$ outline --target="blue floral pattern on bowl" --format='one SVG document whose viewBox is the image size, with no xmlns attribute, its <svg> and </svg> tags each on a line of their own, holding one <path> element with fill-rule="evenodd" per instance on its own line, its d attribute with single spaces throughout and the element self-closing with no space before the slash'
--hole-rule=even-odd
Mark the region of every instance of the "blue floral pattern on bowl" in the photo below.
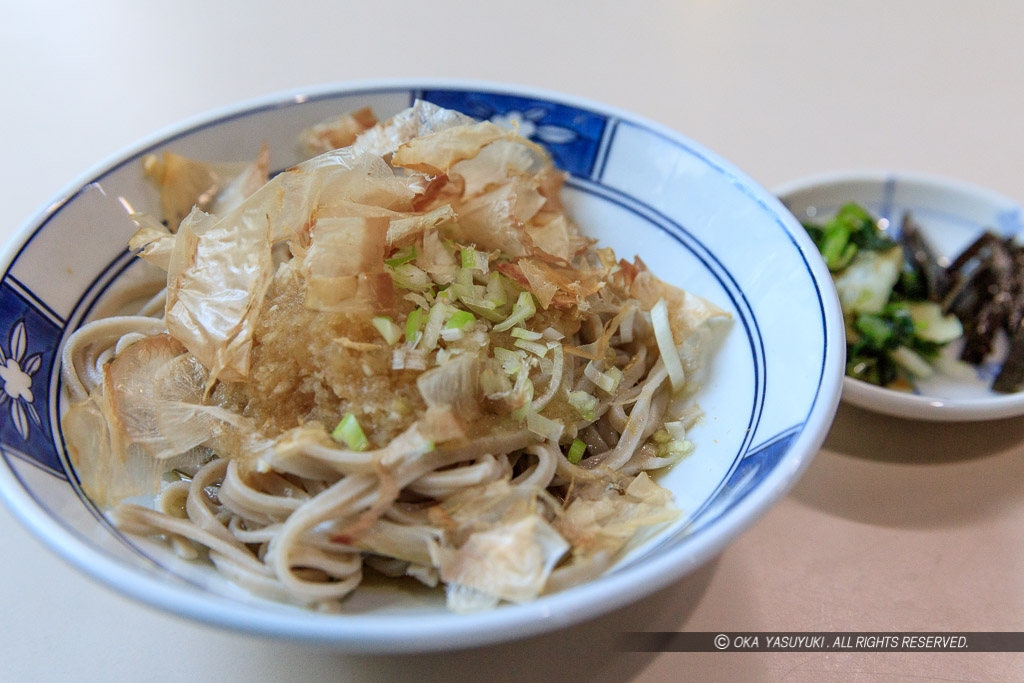
<svg viewBox="0 0 1024 683">
<path fill-rule="evenodd" d="M 48 392 L 47 380 L 51 373 L 61 330 L 27 294 L 21 294 L 9 280 L 0 284 L 0 340 L 6 339 L 6 344 L 0 343 L 0 443 L 5 452 L 12 453 L 23 459 L 27 458 L 56 474 L 63 471 L 53 444 L 47 412 Z"/>
</svg>

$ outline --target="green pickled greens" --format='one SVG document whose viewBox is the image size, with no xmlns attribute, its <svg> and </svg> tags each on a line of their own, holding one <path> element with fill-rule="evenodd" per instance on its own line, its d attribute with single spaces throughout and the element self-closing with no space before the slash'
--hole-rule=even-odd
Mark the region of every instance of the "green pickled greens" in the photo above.
<svg viewBox="0 0 1024 683">
<path fill-rule="evenodd" d="M 848 266 L 860 250 L 884 251 L 896 246 L 895 242 L 878 227 L 878 222 L 864 209 L 855 203 L 847 203 L 840 208 L 835 217 L 822 225 L 804 223 L 805 228 L 820 251 L 830 271 L 837 272 Z"/>
<path fill-rule="evenodd" d="M 844 315 L 847 343 L 847 376 L 885 387 L 910 389 L 912 380 L 928 376 L 944 345 L 962 336 L 962 327 L 954 315 L 943 315 L 939 303 L 926 300 L 921 285 L 921 275 L 904 257 L 902 246 L 881 228 L 878 220 L 862 207 L 852 202 L 841 207 L 835 216 L 823 224 L 803 223 L 804 227 L 818 248 L 835 281 Z"/>
</svg>

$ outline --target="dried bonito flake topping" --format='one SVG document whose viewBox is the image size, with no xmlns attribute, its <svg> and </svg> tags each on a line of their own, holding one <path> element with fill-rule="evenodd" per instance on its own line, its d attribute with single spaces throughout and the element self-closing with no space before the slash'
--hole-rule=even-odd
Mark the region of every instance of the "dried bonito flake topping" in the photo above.
<svg viewBox="0 0 1024 683">
<path fill-rule="evenodd" d="M 346 147 L 352 144 L 361 133 L 377 124 L 377 118 L 368 106 L 358 110 L 332 117 L 306 129 L 300 135 L 300 146 L 304 156 L 311 157 L 336 149 Z"/>
<path fill-rule="evenodd" d="M 268 147 L 264 144 L 253 162 L 233 163 L 211 163 L 192 159 L 166 150 L 161 155 L 151 154 L 142 158 L 145 175 L 159 187 L 162 217 L 172 232 L 176 230 L 181 221 L 195 207 L 208 212 L 218 213 L 232 209 L 267 182 L 270 160 Z"/>
</svg>

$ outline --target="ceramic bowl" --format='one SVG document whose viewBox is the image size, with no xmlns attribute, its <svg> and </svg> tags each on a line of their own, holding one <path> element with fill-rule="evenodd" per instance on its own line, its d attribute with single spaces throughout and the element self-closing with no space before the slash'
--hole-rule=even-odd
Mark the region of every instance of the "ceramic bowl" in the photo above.
<svg viewBox="0 0 1024 683">
<path fill-rule="evenodd" d="M 1011 200 L 986 189 L 955 180 L 913 172 L 889 170 L 851 170 L 833 172 L 797 180 L 775 189 L 776 194 L 798 219 L 819 222 L 830 217 L 846 202 L 857 202 L 897 231 L 905 213 L 910 212 L 920 226 L 922 233 L 939 258 L 952 259 L 987 229 L 1004 236 L 1020 236 L 1024 230 L 1021 207 Z M 911 392 L 889 390 L 852 378 L 844 378 L 843 400 L 866 409 L 901 417 L 938 421 L 968 421 L 1001 418 L 1024 414 L 1024 393 L 1008 394 L 991 391 L 991 384 L 1001 367 L 1007 351 L 1007 343 L 998 343 L 990 357 L 973 371 L 950 373 L 938 372 L 930 378 L 917 380 Z M 946 356 L 956 359 L 961 345 L 955 343 L 946 348 Z"/>
<path fill-rule="evenodd" d="M 661 126 L 607 106 L 554 93 L 484 83 L 393 81 L 336 85 L 275 95 L 217 111 L 158 133 L 93 168 L 47 203 L 8 244 L 0 265 L 0 345 L 5 369 L 0 422 L 0 491 L 13 512 L 51 549 L 84 572 L 136 599 L 183 616 L 237 630 L 328 645 L 340 650 L 369 652 L 438 650 L 490 643 L 561 627 L 624 605 L 675 581 L 716 554 L 793 485 L 823 442 L 838 403 L 843 369 L 842 315 L 826 269 L 798 223 L 773 196 L 713 152 Z M 446 613 L 443 593 L 378 583 L 361 587 L 345 602 L 342 614 L 323 614 L 258 599 L 222 579 L 209 566 L 181 561 L 156 542 L 124 536 L 83 492 L 67 456 L 60 429 L 60 348 L 71 332 L 105 308 L 119 291 L 130 285 L 139 262 L 125 247 L 134 229 L 126 211 L 156 211 L 157 193 L 142 177 L 141 156 L 163 150 L 208 160 L 244 160 L 265 140 L 270 148 L 272 170 L 297 163 L 297 135 L 302 129 L 338 113 L 370 105 L 383 120 L 418 98 L 503 124 L 517 123 L 520 133 L 545 146 L 569 176 L 564 197 L 583 230 L 626 257 L 637 254 L 661 277 L 713 300 L 731 312 L 734 320 L 713 360 L 698 398 L 708 417 L 691 433 L 698 450 L 661 478 L 683 512 L 682 519 L 624 555 L 608 573 L 589 583 L 530 602 L 472 614 Z"/>
</svg>

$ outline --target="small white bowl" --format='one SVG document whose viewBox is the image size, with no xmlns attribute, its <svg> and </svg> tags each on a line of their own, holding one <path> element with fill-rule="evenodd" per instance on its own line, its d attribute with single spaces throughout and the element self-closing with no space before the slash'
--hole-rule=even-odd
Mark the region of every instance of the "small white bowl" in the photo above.
<svg viewBox="0 0 1024 683">
<path fill-rule="evenodd" d="M 16 392 L 0 414 L 0 493 L 15 514 L 51 549 L 85 572 L 132 597 L 177 614 L 241 631 L 324 644 L 340 650 L 368 652 L 442 650 L 524 637 L 596 616 L 656 591 L 708 561 L 796 483 L 824 440 L 839 401 L 844 357 L 841 313 L 828 273 L 803 229 L 774 197 L 725 160 L 676 133 L 622 111 L 567 96 L 510 86 L 470 82 L 377 81 L 324 87 L 274 95 L 221 110 L 158 133 L 93 168 L 44 206 L 7 246 L 0 262 L 0 343 L 6 360 L 31 377 L 31 392 Z M 443 595 L 398 584 L 361 586 L 344 604 L 342 614 L 323 614 L 257 599 L 231 584 L 206 565 L 182 562 L 158 543 L 122 535 L 81 489 L 60 435 L 59 349 L 68 335 L 106 305 L 115 290 L 130 285 L 137 259 L 125 249 L 134 228 L 126 210 L 156 212 L 158 197 L 142 177 L 141 156 L 165 150 L 212 161 L 244 159 L 267 141 L 273 170 L 299 162 L 296 140 L 300 130 L 332 115 L 369 105 L 383 119 L 408 106 L 416 97 L 494 121 L 519 121 L 521 133 L 548 147 L 557 163 L 571 174 L 563 197 L 583 229 L 627 258 L 637 253 L 660 277 L 712 299 L 732 312 L 734 320 L 698 397 L 708 417 L 692 434 L 698 450 L 661 478 L 684 513 L 680 521 L 633 550 L 598 580 L 530 602 L 473 614 L 446 613 Z"/>
<path fill-rule="evenodd" d="M 830 217 L 846 202 L 855 202 L 896 227 L 909 210 L 938 257 L 953 258 L 988 228 L 1003 236 L 1024 236 L 1024 221 L 1021 207 L 1011 200 L 989 190 L 952 179 L 912 172 L 887 170 L 849 170 L 817 175 L 787 183 L 775 189 L 775 193 L 800 221 L 820 222 Z M 848 377 L 844 378 L 843 400 L 859 407 L 900 417 L 937 421 L 970 421 L 1003 418 L 1024 414 L 1024 393 L 1004 394 L 992 391 L 991 384 L 1005 357 L 1006 348 L 998 345 L 992 356 L 972 374 L 953 376 L 941 373 L 916 383 L 912 393 L 887 389 Z M 954 359 L 960 346 L 953 344 L 946 351 Z"/>
</svg>

